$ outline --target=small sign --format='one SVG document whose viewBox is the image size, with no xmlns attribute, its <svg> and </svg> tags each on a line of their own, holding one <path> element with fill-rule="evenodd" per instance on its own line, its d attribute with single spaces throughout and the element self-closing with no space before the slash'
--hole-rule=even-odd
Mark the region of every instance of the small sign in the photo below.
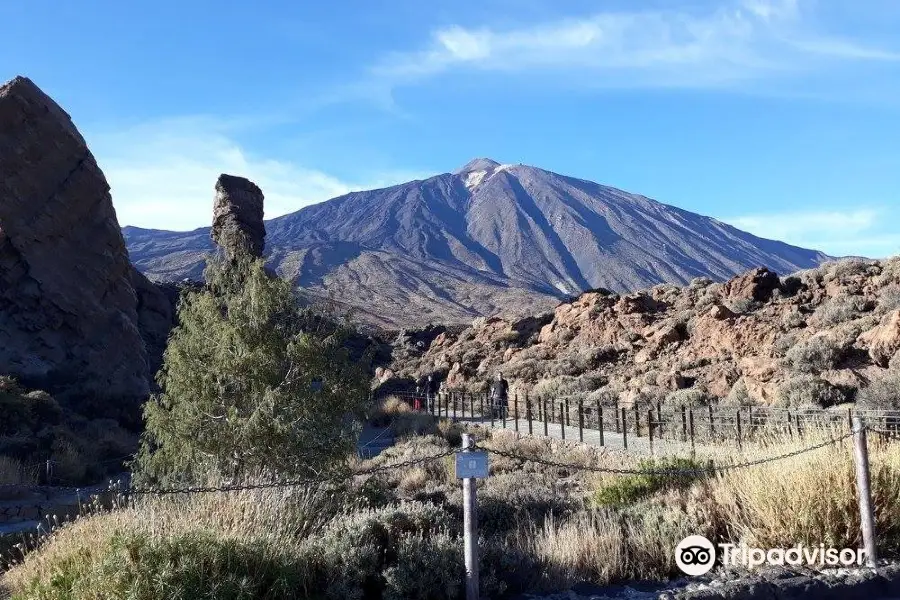
<svg viewBox="0 0 900 600">
<path fill-rule="evenodd" d="M 456 475 L 458 479 L 476 478 L 480 479 L 487 478 L 489 473 L 488 456 L 486 452 L 479 451 L 461 452 L 456 454 Z"/>
</svg>

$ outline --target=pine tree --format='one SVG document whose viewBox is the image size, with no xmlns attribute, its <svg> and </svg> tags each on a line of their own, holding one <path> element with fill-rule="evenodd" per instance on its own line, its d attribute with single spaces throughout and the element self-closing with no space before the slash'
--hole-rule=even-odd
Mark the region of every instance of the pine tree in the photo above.
<svg viewBox="0 0 900 600">
<path fill-rule="evenodd" d="M 204 290 L 184 293 L 178 308 L 179 324 L 170 338 L 158 378 L 162 391 L 144 406 L 146 428 L 136 465 L 137 478 L 147 481 L 186 482 L 211 475 L 232 479 L 271 474 L 304 477 L 339 467 L 355 444 L 353 417 L 362 411 L 367 392 L 365 367 L 351 361 L 344 345 L 347 329 L 299 306 L 289 283 L 266 272 L 262 259 L 241 258 L 232 263 L 219 257 L 209 260 Z"/>
</svg>

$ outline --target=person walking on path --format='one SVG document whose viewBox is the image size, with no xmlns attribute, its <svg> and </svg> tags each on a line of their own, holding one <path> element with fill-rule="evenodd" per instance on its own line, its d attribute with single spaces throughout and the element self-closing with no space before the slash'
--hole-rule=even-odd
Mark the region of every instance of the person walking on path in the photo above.
<svg viewBox="0 0 900 600">
<path fill-rule="evenodd" d="M 433 374 L 429 374 L 425 385 L 426 403 L 428 411 L 434 413 L 436 408 L 436 399 L 439 388 L 439 382 L 437 376 Z"/>
<path fill-rule="evenodd" d="M 506 418 L 508 407 L 508 394 L 509 384 L 503 377 L 502 372 L 497 372 L 496 378 L 491 385 L 491 403 L 494 414 Z"/>
</svg>

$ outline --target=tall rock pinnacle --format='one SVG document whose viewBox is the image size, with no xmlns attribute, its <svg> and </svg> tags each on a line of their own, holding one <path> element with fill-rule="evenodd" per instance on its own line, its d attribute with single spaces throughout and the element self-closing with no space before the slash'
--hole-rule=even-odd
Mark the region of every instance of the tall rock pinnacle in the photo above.
<svg viewBox="0 0 900 600">
<path fill-rule="evenodd" d="M 242 250 L 257 258 L 262 256 L 266 232 L 263 220 L 263 207 L 264 197 L 260 188 L 246 178 L 223 174 L 217 179 L 211 234 L 212 240 L 222 248 L 228 260 L 233 260 Z"/>
</svg>

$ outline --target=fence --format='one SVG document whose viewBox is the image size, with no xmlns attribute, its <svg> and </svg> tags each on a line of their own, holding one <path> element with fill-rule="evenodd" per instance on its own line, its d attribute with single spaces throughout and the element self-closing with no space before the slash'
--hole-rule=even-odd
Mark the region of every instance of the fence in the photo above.
<svg viewBox="0 0 900 600">
<path fill-rule="evenodd" d="M 601 445 L 605 445 L 605 432 L 618 434 L 627 449 L 629 436 L 649 438 L 651 445 L 654 440 L 678 441 L 689 444 L 734 442 L 738 447 L 763 435 L 782 434 L 801 439 L 807 429 L 827 427 L 851 431 L 854 417 L 860 417 L 868 426 L 900 436 L 900 411 L 880 411 L 849 408 L 845 410 L 811 409 L 804 410 L 757 406 L 728 407 L 708 405 L 704 406 L 663 406 L 662 403 L 624 406 L 612 406 L 571 398 L 555 399 L 530 397 L 527 392 L 510 394 L 504 411 L 492 406 L 489 395 L 455 391 L 441 392 L 431 399 L 422 394 L 399 390 L 379 391 L 378 397 L 396 396 L 421 409 L 443 418 L 474 421 L 494 427 L 510 428 L 523 433 L 549 435 L 550 425 L 555 426 L 563 440 L 567 435 L 584 442 L 586 433 L 594 432 Z"/>
</svg>

